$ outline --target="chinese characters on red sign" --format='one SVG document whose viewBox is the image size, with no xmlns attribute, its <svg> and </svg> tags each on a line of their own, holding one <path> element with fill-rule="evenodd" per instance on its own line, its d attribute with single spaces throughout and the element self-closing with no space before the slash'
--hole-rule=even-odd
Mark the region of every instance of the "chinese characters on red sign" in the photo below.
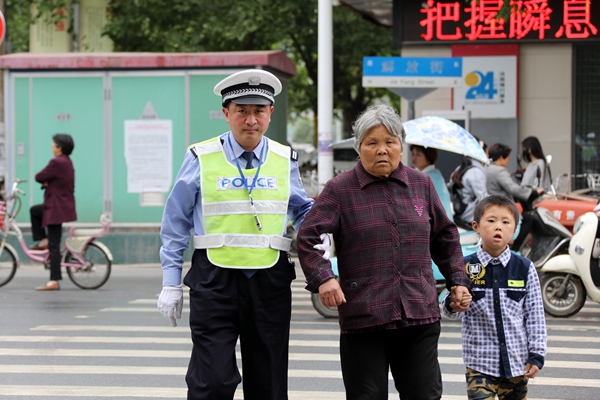
<svg viewBox="0 0 600 400">
<path fill-rule="evenodd" d="M 598 35 L 598 29 L 592 22 L 592 0 L 510 0 L 512 10 L 508 21 L 495 18 L 505 1 L 501 0 L 481 0 L 473 1 L 469 4 L 459 0 L 453 2 L 428 0 L 425 6 L 420 9 L 421 19 L 419 23 L 424 29 L 420 35 L 425 41 L 498 40 L 519 40 L 533 35 L 540 41 L 548 38 L 583 39 Z M 600 7 L 600 3 L 595 6 Z"/>
</svg>

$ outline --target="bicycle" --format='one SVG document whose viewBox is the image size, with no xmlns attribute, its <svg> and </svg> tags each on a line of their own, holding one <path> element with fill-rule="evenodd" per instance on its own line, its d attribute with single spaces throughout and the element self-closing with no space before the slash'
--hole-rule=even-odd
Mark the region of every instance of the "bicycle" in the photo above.
<svg viewBox="0 0 600 400">
<path fill-rule="evenodd" d="M 75 285 L 83 289 L 97 289 L 106 283 L 110 275 L 113 257 L 109 247 L 95 239 L 106 235 L 109 231 L 111 220 L 110 215 L 102 214 L 100 218 L 101 228 L 86 228 L 70 227 L 68 235 L 65 239 L 65 245 L 61 250 L 61 267 L 65 267 L 68 276 Z M 49 250 L 31 250 L 26 244 L 21 230 L 14 221 L 21 210 L 22 201 L 19 195 L 26 195 L 24 191 L 18 188 L 18 184 L 26 182 L 26 180 L 15 179 L 11 191 L 5 200 L 0 202 L 0 287 L 10 282 L 15 275 L 20 260 L 16 249 L 7 242 L 8 237 L 14 236 L 18 239 L 21 249 L 28 258 L 34 261 L 42 263 L 47 267 L 49 266 Z"/>
</svg>

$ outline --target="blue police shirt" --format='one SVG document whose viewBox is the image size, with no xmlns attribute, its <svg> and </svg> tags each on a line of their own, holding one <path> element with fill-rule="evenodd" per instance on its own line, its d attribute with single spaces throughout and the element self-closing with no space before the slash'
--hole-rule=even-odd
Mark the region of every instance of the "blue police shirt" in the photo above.
<svg viewBox="0 0 600 400">
<path fill-rule="evenodd" d="M 185 156 L 183 162 L 165 206 L 162 220 L 160 233 L 162 244 L 160 251 L 160 258 L 163 271 L 163 286 L 175 286 L 181 284 L 183 257 L 183 253 L 188 248 L 191 231 L 194 236 L 205 235 L 202 223 L 202 209 L 200 189 L 200 171 L 197 157 L 189 150 Z M 298 230 L 305 216 L 311 208 L 314 200 L 307 197 L 301 182 L 297 162 L 293 160 L 291 164 L 290 179 L 290 193 L 287 216 L 292 222 L 294 229 Z M 235 140 L 230 131 L 220 136 L 226 157 L 234 166 L 236 157 L 242 168 L 246 165 L 246 160 L 241 157 L 244 150 Z M 253 167 L 257 167 L 263 146 L 267 146 L 267 139 L 263 137 L 258 146 L 253 150 L 254 154 Z"/>
</svg>

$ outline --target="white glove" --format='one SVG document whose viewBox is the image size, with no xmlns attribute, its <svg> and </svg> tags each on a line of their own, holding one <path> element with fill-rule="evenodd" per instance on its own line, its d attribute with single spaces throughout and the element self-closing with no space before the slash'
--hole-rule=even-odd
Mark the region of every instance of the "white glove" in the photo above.
<svg viewBox="0 0 600 400">
<path fill-rule="evenodd" d="M 183 304 L 183 289 L 181 285 L 177 286 L 164 286 L 160 294 L 157 302 L 157 306 L 161 314 L 168 319 L 173 327 L 177 327 L 176 319 L 181 319 Z"/>
<path fill-rule="evenodd" d="M 331 240 L 328 233 L 324 233 L 319 236 L 320 237 L 322 244 L 314 245 L 313 248 L 315 249 L 324 251 L 322 258 L 327 260 L 330 256 Z"/>
</svg>

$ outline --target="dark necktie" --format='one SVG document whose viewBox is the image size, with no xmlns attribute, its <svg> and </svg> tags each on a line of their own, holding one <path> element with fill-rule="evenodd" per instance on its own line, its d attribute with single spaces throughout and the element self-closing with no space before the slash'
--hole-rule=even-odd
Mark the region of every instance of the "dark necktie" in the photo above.
<svg viewBox="0 0 600 400">
<path fill-rule="evenodd" d="M 245 152 L 242 153 L 241 157 L 245 159 L 246 160 L 246 164 L 245 169 L 251 169 L 253 168 L 252 163 L 254 157 L 254 153 L 245 151 Z"/>
<path fill-rule="evenodd" d="M 254 153 L 250 152 L 244 151 L 241 156 L 242 158 L 246 160 L 246 164 L 245 169 L 251 169 L 253 168 L 252 163 L 254 157 Z M 241 271 L 249 278 L 255 274 L 257 270 L 253 269 L 248 269 Z"/>
</svg>

